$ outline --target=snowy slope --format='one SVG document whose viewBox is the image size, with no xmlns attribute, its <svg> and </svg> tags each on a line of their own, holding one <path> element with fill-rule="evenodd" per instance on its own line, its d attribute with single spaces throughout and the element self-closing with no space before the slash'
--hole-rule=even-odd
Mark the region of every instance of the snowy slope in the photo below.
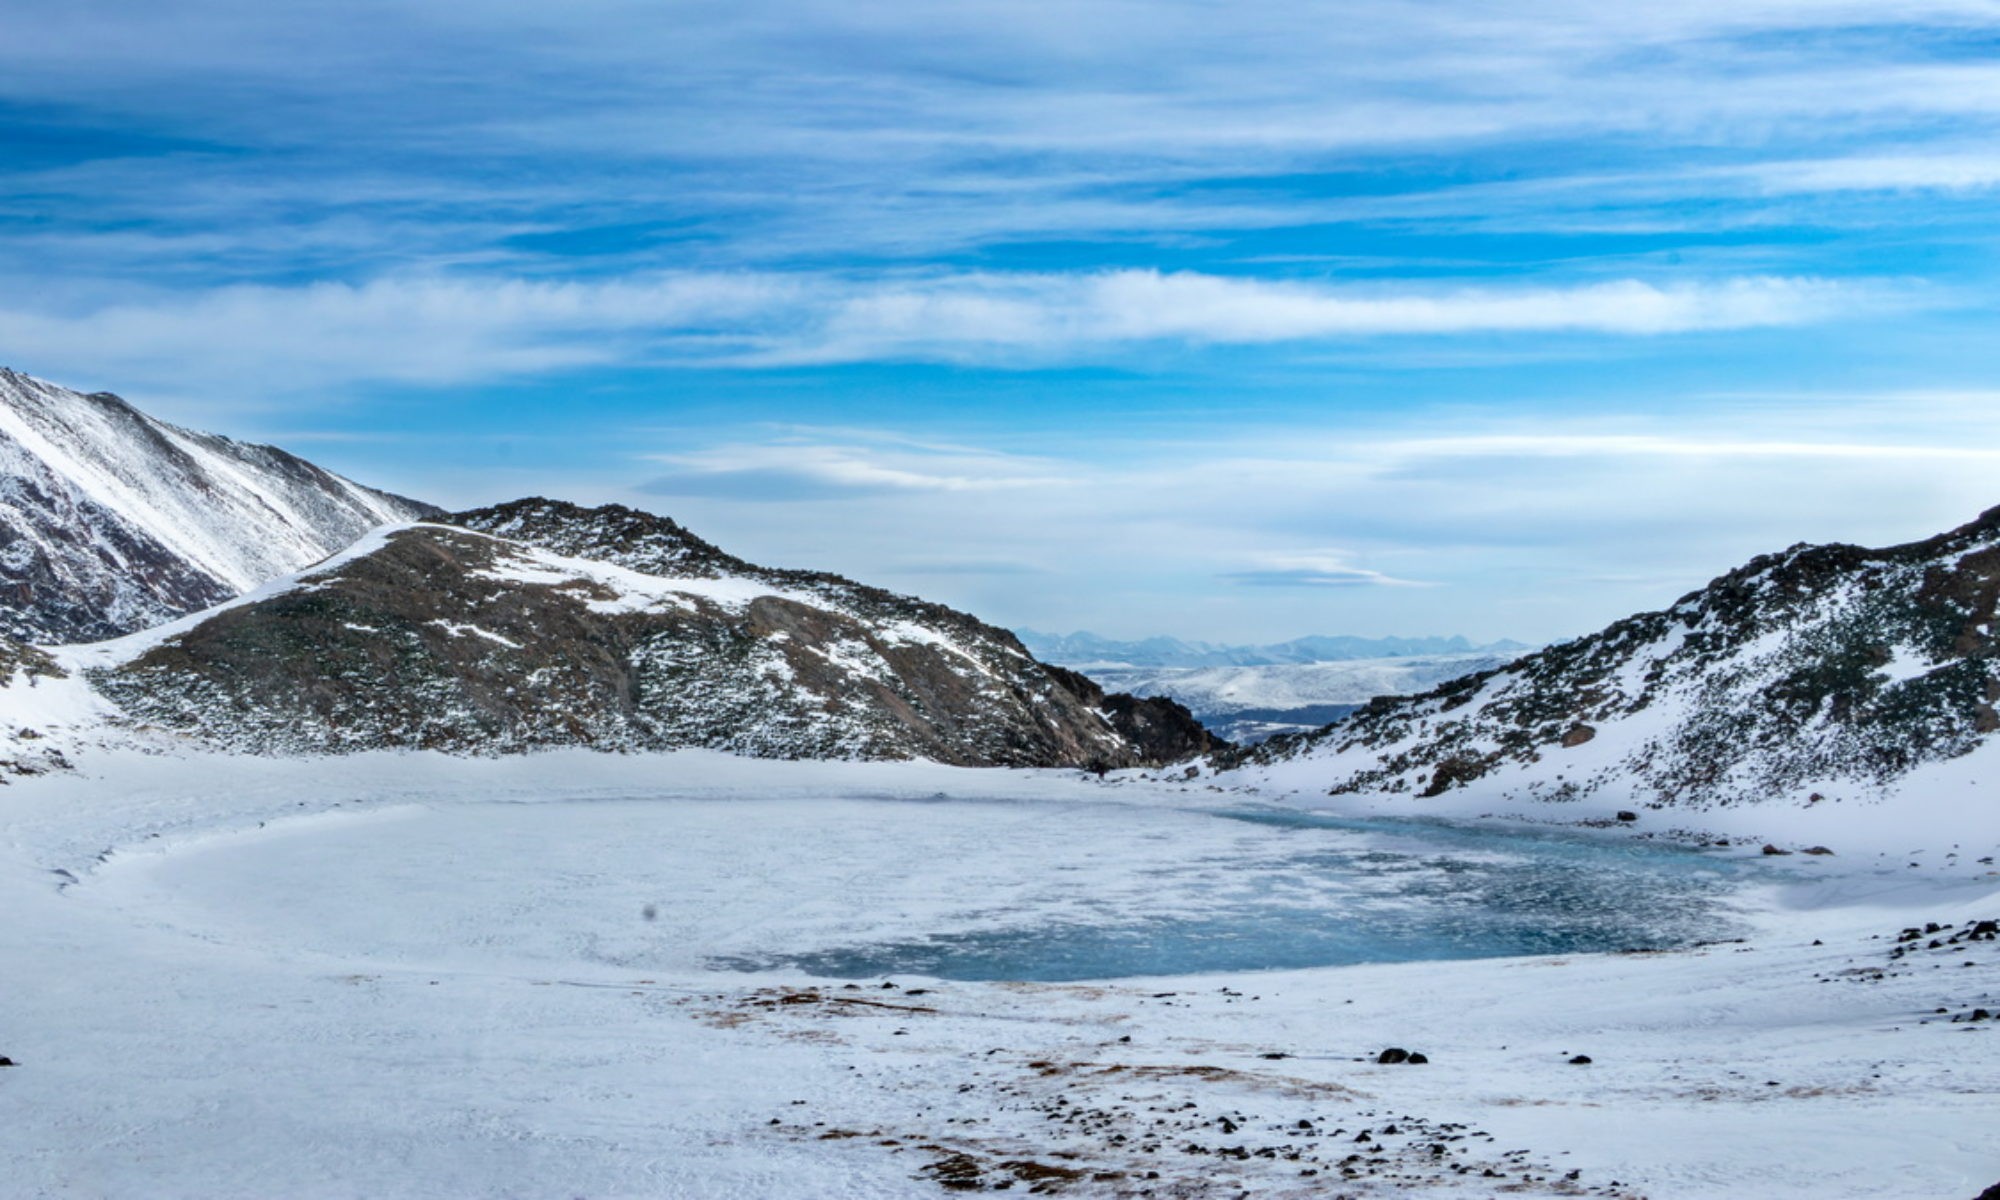
<svg viewBox="0 0 2000 1200">
<path fill-rule="evenodd" d="M 1659 612 L 1646 613 L 1410 698 L 1381 700 L 1324 733 L 1276 739 L 1257 749 L 1237 771 L 1237 779 L 1338 794 L 1443 797 L 1465 788 L 1484 796 L 1662 806 L 1829 805 L 1880 800 L 1934 767 L 1963 759 L 1959 790 L 1978 780 L 1974 754 L 1999 728 L 2000 673 L 1995 670 L 1996 602 L 2000 602 L 2000 508 L 1965 526 L 1927 541 L 1875 551 L 1846 545 L 1800 546 L 1755 560 Z M 1957 791 L 1988 811 L 1983 792 Z"/>
<path fill-rule="evenodd" d="M 951 609 L 818 573 L 761 569 L 725 554 L 666 519 L 614 506 L 595 510 L 534 499 L 379 532 L 334 559 L 204 613 L 102 645 L 67 648 L 59 657 L 140 725 L 172 731 L 221 748 L 263 753 L 344 752 L 397 746 L 483 753 L 578 745 L 618 751 L 703 747 L 771 757 L 922 758 L 967 765 L 1126 766 L 1181 760 L 1217 747 L 1178 705 L 1109 695 L 1085 677 L 1034 661 L 1011 635 Z"/>
<path fill-rule="evenodd" d="M 0 597 L 0 635 L 46 643 L 91 641 L 130 632 L 203 608 L 324 557 L 374 526 L 434 513 L 431 507 L 352 483 L 274 447 L 247 444 L 164 424 L 108 394 L 83 395 L 0 367 Z"/>
<path fill-rule="evenodd" d="M 1280 732 L 1300 732 L 1342 718 L 1377 696 L 1404 695 L 1424 691 L 1444 681 L 1504 665 L 1513 655 L 1482 653 L 1421 655 L 1310 663 L 1184 668 L 1091 667 L 1084 672 L 1109 689 L 1141 695 L 1161 695 L 1177 700 L 1220 736 L 1236 743 L 1256 741 Z"/>
</svg>

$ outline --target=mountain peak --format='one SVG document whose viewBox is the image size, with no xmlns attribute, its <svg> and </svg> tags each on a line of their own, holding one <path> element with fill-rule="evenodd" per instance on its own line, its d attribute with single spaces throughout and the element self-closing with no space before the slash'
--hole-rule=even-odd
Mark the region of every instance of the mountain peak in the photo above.
<svg viewBox="0 0 2000 1200">
<path fill-rule="evenodd" d="M 83 394 L 0 367 L 0 596 L 0 636 L 50 643 L 100 640 L 141 629 L 214 604 L 323 557 L 375 526 L 435 513 L 431 506 L 364 487 L 274 447 L 245 443 L 160 422 L 111 393 Z"/>
</svg>

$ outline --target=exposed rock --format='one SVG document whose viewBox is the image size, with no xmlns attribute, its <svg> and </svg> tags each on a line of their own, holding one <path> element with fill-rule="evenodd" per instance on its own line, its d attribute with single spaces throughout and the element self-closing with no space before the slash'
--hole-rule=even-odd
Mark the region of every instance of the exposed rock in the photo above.
<svg viewBox="0 0 2000 1200">
<path fill-rule="evenodd" d="M 360 486 L 278 449 L 179 428 L 156 420 L 109 393 L 84 395 L 0 367 L 0 635 L 41 643 L 95 641 L 128 633 L 210 606 L 325 557 L 374 527 L 438 512 L 429 506 Z"/>
<path fill-rule="evenodd" d="M 955 610 L 819 573 L 762 569 L 726 554 L 669 520 L 615 506 L 592 510 L 537 498 L 406 528 L 255 601 L 222 608 L 160 640 L 146 635 L 129 661 L 90 673 L 93 684 L 134 718 L 232 749 L 265 753 L 344 752 L 391 746 L 494 753 L 564 745 L 638 751 L 700 746 L 770 757 L 927 758 L 960 765 L 1119 767 L 1162 764 L 1207 747 L 1198 728 L 1171 704 L 1107 696 L 1081 676 L 1036 662 L 1011 635 Z"/>
<path fill-rule="evenodd" d="M 1554 800 L 1575 800 L 1610 785 L 1661 805 L 1746 803 L 1825 791 L 1826 782 L 1885 788 L 1919 765 L 1968 753 L 1996 728 L 1983 712 L 2000 694 L 1993 629 L 2000 628 L 2000 507 L 1964 527 L 1925 541 L 1875 551 L 1849 545 L 1799 546 L 1754 560 L 1662 610 L 1626 618 L 1595 634 L 1542 649 L 1493 670 L 1471 674 L 1417 696 L 1381 698 L 1339 724 L 1312 734 L 1280 736 L 1243 755 L 1240 765 L 1253 769 L 1304 760 L 1323 765 L 1329 791 L 1435 795 L 1479 781 Z M 1638 730 L 1628 739 L 1602 736 L 1620 725 Z M 1568 746 L 1570 757 L 1545 762 L 1544 755 Z"/>
<path fill-rule="evenodd" d="M 1375 1061 L 1379 1064 L 1397 1064 L 1407 1062 L 1411 1056 L 1410 1052 L 1404 1049 L 1392 1047 L 1381 1051 Z"/>
<path fill-rule="evenodd" d="M 1782 849 L 1775 845 L 1767 843 L 1761 848 L 1761 853 L 1766 856 L 1788 856 L 1792 854 L 1792 851 Z"/>
</svg>

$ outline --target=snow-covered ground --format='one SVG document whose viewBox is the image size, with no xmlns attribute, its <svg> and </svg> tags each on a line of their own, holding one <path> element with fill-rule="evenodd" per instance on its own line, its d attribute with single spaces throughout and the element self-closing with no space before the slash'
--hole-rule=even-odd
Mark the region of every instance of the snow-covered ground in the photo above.
<svg viewBox="0 0 2000 1200">
<path fill-rule="evenodd" d="M 1990 1128 L 2000 1090 L 2000 1022 L 1963 1018 L 2000 1009 L 2000 942 L 1965 935 L 2000 914 L 2000 881 L 1969 824 L 1886 823 L 1825 826 L 1835 855 L 1765 858 L 1745 836 L 1800 832 L 1799 814 L 1727 812 L 1733 845 L 1701 859 L 1725 871 L 1707 916 L 1740 940 L 1654 952 L 1472 959 L 1030 983 L 924 977 L 818 978 L 793 965 L 745 973 L 727 964 L 807 961 L 807 951 L 963 939 L 1001 928 L 1125 928 L 1141 912 L 1192 928 L 1206 912 L 1326 911 L 1329 923 L 1412 910 L 1385 879 L 1424 882 L 1536 856 L 1535 838 L 1422 829 L 1288 820 L 1297 800 L 1142 777 L 739 759 L 712 753 L 622 756 L 560 753 L 490 760 L 390 754 L 307 761 L 102 753 L 83 772 L 22 779 L 0 790 L 0 1056 L 1 1194 L 37 1196 L 440 1196 L 897 1197 L 1001 1185 L 1081 1196 L 1600 1195 L 1706 1198 L 1965 1197 L 2000 1179 Z M 1635 836 L 1622 827 L 1560 833 L 1583 873 Z M 1378 868 L 1321 885 L 1302 866 L 1306 846 Z M 1389 1046 L 1423 1053 L 1424 1064 L 1375 1062 Z M 1644 849 L 1633 872 L 1680 870 Z"/>
</svg>

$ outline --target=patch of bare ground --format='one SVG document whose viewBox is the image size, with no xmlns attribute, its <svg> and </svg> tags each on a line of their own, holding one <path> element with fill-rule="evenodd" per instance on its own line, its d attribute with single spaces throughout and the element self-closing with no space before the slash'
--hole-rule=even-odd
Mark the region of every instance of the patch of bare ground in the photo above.
<svg viewBox="0 0 2000 1200">
<path fill-rule="evenodd" d="M 790 1138 L 846 1143 L 866 1152 L 911 1156 L 912 1174 L 950 1192 L 1010 1191 L 1126 1200 L 1290 1200 L 1424 1195 L 1595 1196 L 1639 1200 L 1638 1194 L 1617 1181 L 1584 1180 L 1581 1170 L 1565 1171 L 1523 1149 L 1502 1150 L 1490 1134 L 1466 1124 L 1379 1109 L 1367 1095 L 1334 1080 L 1154 1057 L 1142 1062 L 1018 1056 L 997 1049 L 967 1056 L 961 1070 L 936 1071 L 937 1092 L 912 1119 L 866 1127 L 817 1121 L 809 1105 L 773 1117 L 768 1132 Z M 846 1010 L 812 989 L 766 989 L 740 998 L 774 1033 Z M 862 1007 L 911 1026 L 938 1016 L 930 1007 L 871 1003 Z M 892 1087 L 908 1089 L 911 1076 L 899 1072 Z"/>
</svg>

